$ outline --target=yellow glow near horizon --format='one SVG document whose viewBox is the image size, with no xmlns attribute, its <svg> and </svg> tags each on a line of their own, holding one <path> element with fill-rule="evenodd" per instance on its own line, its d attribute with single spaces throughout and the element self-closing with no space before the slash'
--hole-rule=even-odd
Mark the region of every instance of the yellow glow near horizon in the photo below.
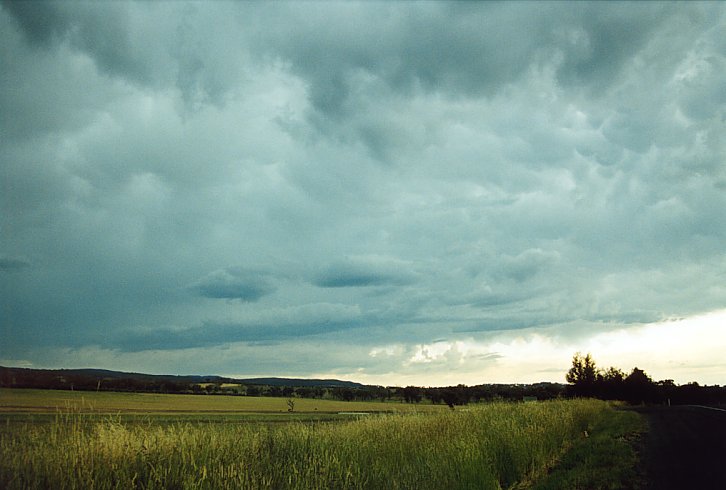
<svg viewBox="0 0 726 490">
<path fill-rule="evenodd" d="M 726 331 L 726 309 L 683 319 L 645 325 L 631 329 L 623 329 L 593 336 L 586 347 L 601 367 L 613 365 L 628 370 L 635 366 L 643 369 L 656 380 L 665 379 L 673 379 L 679 384 L 694 381 L 704 384 L 726 384 Z"/>
<path fill-rule="evenodd" d="M 576 342 L 560 337 L 548 336 L 546 331 L 500 332 L 493 341 L 462 340 L 438 342 L 413 346 L 400 345 L 380 347 L 372 350 L 371 357 L 395 357 L 401 360 L 399 371 L 393 365 L 390 373 L 372 374 L 363 369 L 355 372 L 335 375 L 364 383 L 387 385 L 402 385 L 439 386 L 457 384 L 503 383 L 563 382 L 574 352 L 591 353 L 599 368 L 614 366 L 628 373 L 635 367 L 642 369 L 655 380 L 672 379 L 679 384 L 695 381 L 701 384 L 726 384 L 726 309 L 687 318 L 602 331 Z"/>
</svg>

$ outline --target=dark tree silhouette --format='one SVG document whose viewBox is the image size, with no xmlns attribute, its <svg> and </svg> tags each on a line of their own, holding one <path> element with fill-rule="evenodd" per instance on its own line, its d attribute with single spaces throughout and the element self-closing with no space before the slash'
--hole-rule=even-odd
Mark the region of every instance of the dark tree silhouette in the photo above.
<svg viewBox="0 0 726 490">
<path fill-rule="evenodd" d="M 606 399 L 618 399 L 623 391 L 623 385 L 625 377 L 625 373 L 621 370 L 614 367 L 610 367 L 605 371 L 598 372 L 596 383 L 596 396 Z"/>
<path fill-rule="evenodd" d="M 422 393 L 422 389 L 418 387 L 414 386 L 406 386 L 402 391 L 403 396 L 404 400 L 408 403 L 417 403 L 421 401 L 423 395 Z"/>
<path fill-rule="evenodd" d="M 631 403 L 651 403 L 655 401 L 656 395 L 656 386 L 651 378 L 641 369 L 635 367 L 629 375 L 625 379 L 623 384 L 625 399 Z"/>
<path fill-rule="evenodd" d="M 590 354 L 583 357 L 579 352 L 573 356 L 572 366 L 566 375 L 566 379 L 569 384 L 568 390 L 571 395 L 578 396 L 593 397 L 609 400 L 619 400 L 626 401 L 632 404 L 651 404 L 655 403 L 670 404 L 693 404 L 722 405 L 726 404 L 726 386 L 701 386 L 695 382 L 679 386 L 669 379 L 655 382 L 645 371 L 636 367 L 627 375 L 620 369 L 611 367 L 606 370 L 598 370 Z"/>
<path fill-rule="evenodd" d="M 572 385 L 574 392 L 576 396 L 595 396 L 596 392 L 597 370 L 594 361 L 589 353 L 584 357 L 578 352 L 573 357 L 572 362 L 572 366 L 566 375 L 566 381 Z"/>
</svg>

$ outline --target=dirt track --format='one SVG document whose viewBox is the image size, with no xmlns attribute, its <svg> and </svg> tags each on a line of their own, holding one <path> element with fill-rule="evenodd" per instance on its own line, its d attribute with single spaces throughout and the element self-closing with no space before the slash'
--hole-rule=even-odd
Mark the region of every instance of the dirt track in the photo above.
<svg viewBox="0 0 726 490">
<path fill-rule="evenodd" d="M 642 459 L 649 490 L 688 490 L 692 489 L 705 490 L 726 490 L 726 411 L 722 411 L 692 406 L 678 407 L 656 407 L 640 408 L 636 410 L 648 417 L 649 429 L 643 441 L 644 445 Z"/>
</svg>

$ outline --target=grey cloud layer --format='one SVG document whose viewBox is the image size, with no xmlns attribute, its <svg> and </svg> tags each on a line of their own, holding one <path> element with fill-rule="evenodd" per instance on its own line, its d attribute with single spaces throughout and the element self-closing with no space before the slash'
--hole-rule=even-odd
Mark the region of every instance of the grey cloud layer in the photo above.
<svg viewBox="0 0 726 490">
<path fill-rule="evenodd" d="M 0 8 L 0 103 L 2 207 L 0 253 L 2 359 L 37 359 L 39 348 L 96 346 L 130 352 L 221 347 L 235 343 L 274 342 L 268 351 L 313 339 L 365 346 L 420 343 L 527 327 L 566 325 L 575 336 L 597 324 L 649 322 L 723 307 L 726 229 L 726 75 L 726 11 L 720 3 L 661 4 L 275 3 L 271 4 L 117 3 L 110 4 L 11 2 Z M 362 346 L 350 362 L 375 370 Z M 314 372 L 315 360 L 302 356 L 299 372 Z"/>
</svg>

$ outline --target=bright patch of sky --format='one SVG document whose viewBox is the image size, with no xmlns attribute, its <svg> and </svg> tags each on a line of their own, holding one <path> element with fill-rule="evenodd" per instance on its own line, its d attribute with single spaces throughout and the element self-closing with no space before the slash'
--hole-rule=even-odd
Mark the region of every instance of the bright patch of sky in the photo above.
<svg viewBox="0 0 726 490">
<path fill-rule="evenodd" d="M 161 373 L 205 373 L 253 376 L 328 376 L 388 384 L 562 381 L 574 351 L 590 352 L 602 366 L 639 367 L 658 379 L 726 384 L 722 329 L 726 295 L 726 40 L 726 6 L 721 3 L 507 3 L 395 2 L 165 3 L 3 2 L 0 8 L 0 337 L 0 364 L 45 367 L 97 367 Z"/>
</svg>

